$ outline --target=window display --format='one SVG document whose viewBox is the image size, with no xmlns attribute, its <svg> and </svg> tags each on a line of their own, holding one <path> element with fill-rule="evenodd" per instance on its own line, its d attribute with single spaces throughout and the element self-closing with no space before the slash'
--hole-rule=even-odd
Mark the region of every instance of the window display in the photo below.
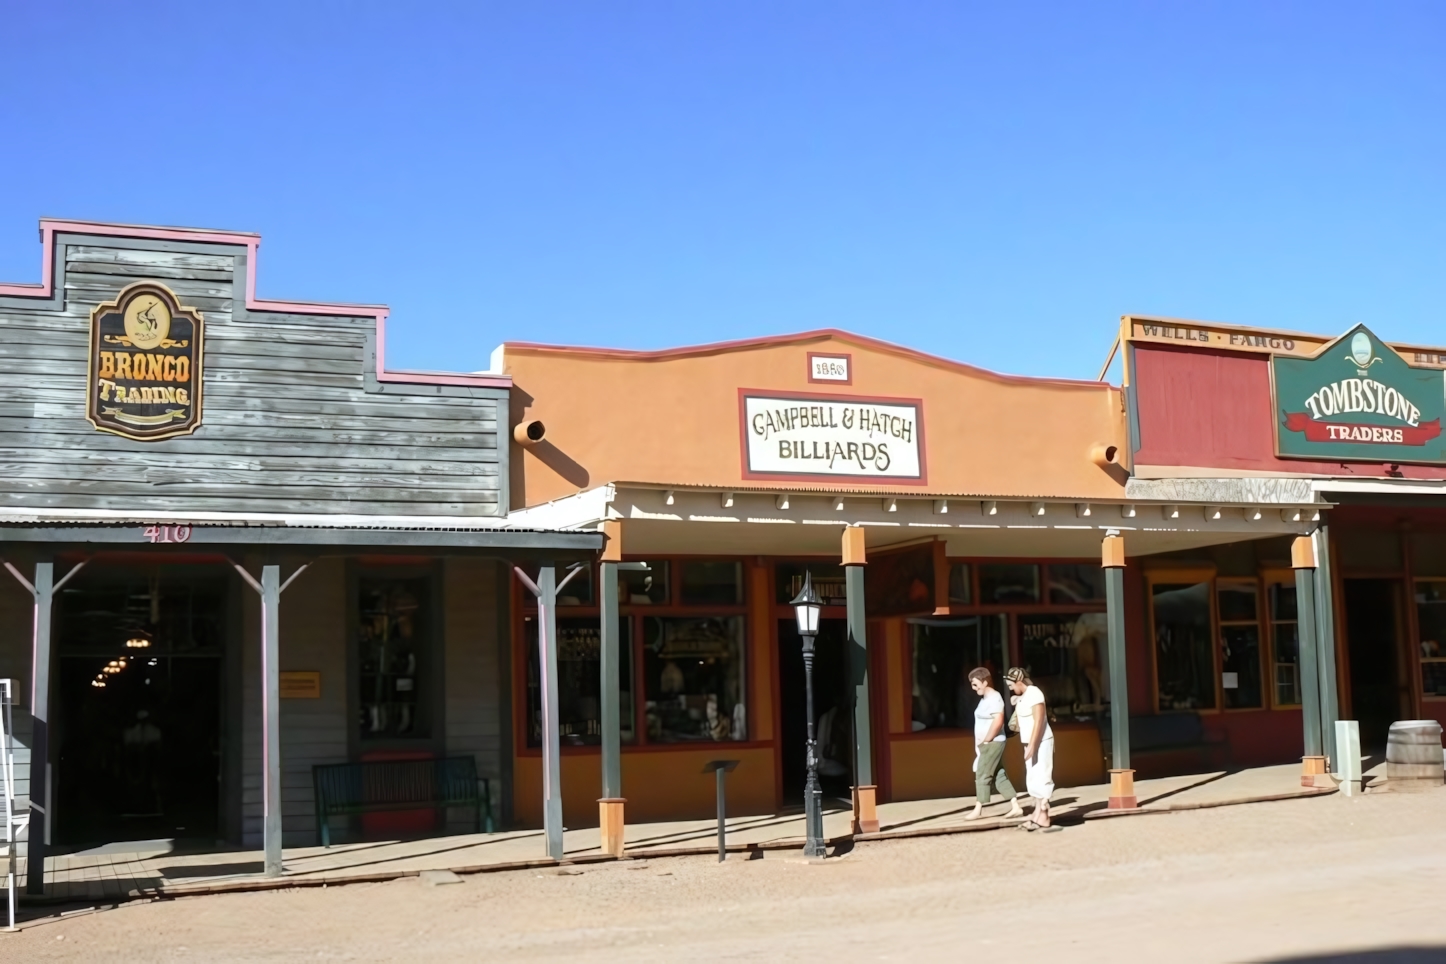
<svg viewBox="0 0 1446 964">
<path fill-rule="evenodd" d="M 1220 651 L 1221 683 L 1224 707 L 1228 709 L 1260 708 L 1262 704 L 1260 627 L 1257 608 L 1258 594 L 1256 581 L 1223 581 L 1217 582 L 1217 601 L 1220 624 Z"/>
<path fill-rule="evenodd" d="M 971 606 L 973 601 L 971 567 L 969 563 L 952 563 L 949 570 L 949 602 L 951 606 Z"/>
<path fill-rule="evenodd" d="M 432 697 L 428 683 L 430 647 L 428 611 L 428 580 L 424 578 L 363 578 L 359 580 L 357 637 L 359 676 L 360 737 L 365 740 L 430 738 L 430 701 Z"/>
<path fill-rule="evenodd" d="M 825 606 L 846 606 L 846 576 L 843 566 L 822 561 L 780 562 L 775 566 L 776 588 L 775 602 L 785 606 L 801 592 L 805 571 L 811 575 L 811 584 Z"/>
<path fill-rule="evenodd" d="M 1151 585 L 1152 619 L 1157 673 L 1158 707 L 1159 711 L 1214 709 L 1216 705 L 1215 671 L 1209 582 L 1191 583 L 1158 583 Z"/>
<path fill-rule="evenodd" d="M 1108 650 L 1108 626 L 1105 612 L 1056 614 L 1024 614 L 1019 617 L 1022 662 L 1033 681 L 1042 691 L 1049 707 L 1060 715 L 1093 716 L 1103 713 L 1109 704 L 1104 663 Z"/>
<path fill-rule="evenodd" d="M 1424 697 L 1441 696 L 1446 697 L 1446 580 L 1417 580 L 1415 594 L 1418 619 L 1419 642 L 1422 677 L 1422 693 Z"/>
<path fill-rule="evenodd" d="M 597 617 L 557 618 L 558 717 L 560 741 L 566 745 L 595 745 L 601 743 L 601 645 L 600 624 Z M 537 624 L 536 616 L 527 616 L 524 621 L 527 665 L 527 741 L 529 746 L 540 746 L 542 722 Z M 620 704 L 620 731 L 623 743 L 634 740 L 632 617 L 623 616 L 618 621 Z"/>
<path fill-rule="evenodd" d="M 1295 586 L 1276 582 L 1268 587 L 1268 597 L 1273 663 L 1273 677 L 1276 706 L 1294 706 L 1300 704 L 1298 666 L 1299 651 L 1296 620 L 1297 614 Z"/>
<path fill-rule="evenodd" d="M 977 666 L 989 668 L 997 685 L 1006 667 L 1008 619 L 1005 613 L 961 618 L 911 620 L 913 631 L 912 729 L 916 731 L 939 728 L 973 729 L 972 716 L 978 697 L 969 686 L 968 672 Z"/>
<path fill-rule="evenodd" d="M 1105 598 L 1105 582 L 1104 569 L 1097 563 L 1083 564 L 1050 564 L 1047 568 L 1049 587 L 1049 602 L 1053 604 L 1068 605 L 1086 602 L 1103 602 Z"/>
<path fill-rule="evenodd" d="M 623 605 L 666 605 L 670 601 L 669 588 L 669 563 L 665 561 L 649 561 L 641 564 L 647 569 L 622 569 L 618 572 L 619 602 Z"/>
<path fill-rule="evenodd" d="M 983 605 L 1018 603 L 1038 603 L 1040 599 L 1040 566 L 1032 564 L 1007 564 L 989 563 L 979 565 L 979 602 Z"/>
<path fill-rule="evenodd" d="M 734 561 L 686 561 L 681 564 L 681 604 L 686 605 L 741 605 L 743 601 L 742 563 Z"/>
<path fill-rule="evenodd" d="M 648 742 L 746 741 L 744 617 L 738 615 L 707 617 L 644 617 L 642 630 L 646 733 Z"/>
</svg>

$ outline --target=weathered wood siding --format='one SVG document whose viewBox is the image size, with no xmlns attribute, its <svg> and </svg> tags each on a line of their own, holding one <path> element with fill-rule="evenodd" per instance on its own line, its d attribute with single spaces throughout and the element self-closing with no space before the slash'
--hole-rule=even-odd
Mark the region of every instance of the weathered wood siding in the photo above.
<svg viewBox="0 0 1446 964">
<path fill-rule="evenodd" d="M 320 671 L 322 684 L 320 699 L 285 699 L 280 701 L 283 833 L 284 846 L 308 846 L 319 842 L 314 810 L 313 765 L 348 762 L 348 682 L 346 662 L 346 562 L 339 558 L 322 558 L 311 565 L 283 595 L 280 616 L 279 666 L 281 671 Z M 258 596 L 246 586 L 244 644 L 242 656 L 243 690 L 242 747 L 242 843 L 249 847 L 262 847 L 262 755 L 260 673 L 260 609 Z"/>
<path fill-rule="evenodd" d="M 489 779 L 495 814 L 499 815 L 503 779 L 502 698 L 499 651 L 503 644 L 499 636 L 498 563 L 492 560 L 454 557 L 446 561 L 444 584 L 446 612 L 444 636 L 445 650 L 445 701 L 446 753 L 450 756 L 474 756 L 479 777 Z"/>
<path fill-rule="evenodd" d="M 427 514 L 481 516 L 506 514 L 506 445 L 498 446 L 498 424 L 506 425 L 507 393 L 502 389 L 376 383 L 373 318 L 249 311 L 245 306 L 247 248 L 242 246 L 56 234 L 60 299 L 0 298 L 0 377 L 10 389 L 0 401 L 0 500 L 11 506 L 322 513 Z M 205 363 L 202 426 L 194 435 L 155 442 L 137 442 L 95 430 L 85 419 L 89 314 L 131 282 L 158 280 L 205 316 Z"/>
</svg>

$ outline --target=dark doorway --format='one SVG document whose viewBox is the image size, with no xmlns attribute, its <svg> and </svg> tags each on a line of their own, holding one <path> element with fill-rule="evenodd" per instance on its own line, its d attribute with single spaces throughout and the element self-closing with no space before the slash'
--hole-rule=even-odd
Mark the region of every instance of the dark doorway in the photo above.
<svg viewBox="0 0 1446 964">
<path fill-rule="evenodd" d="M 820 631 L 815 644 L 814 673 L 814 703 L 820 758 L 819 777 L 825 798 L 849 799 L 852 782 L 852 758 L 853 736 L 850 677 L 847 661 L 846 621 L 837 619 L 820 620 Z M 806 697 L 802 644 L 794 620 L 779 620 L 779 672 L 784 806 L 802 806 L 806 774 Z"/>
<path fill-rule="evenodd" d="M 212 845 L 218 839 L 222 733 L 222 665 L 226 581 L 207 567 L 166 567 L 133 571 L 96 570 L 64 589 L 57 604 L 56 731 L 56 844 L 70 846 L 166 838 Z"/>
<path fill-rule="evenodd" d="M 1390 723 L 1402 718 L 1401 684 L 1398 671 L 1399 655 L 1398 610 L 1399 582 L 1387 579 L 1345 579 L 1344 590 L 1350 674 L 1351 710 L 1360 727 L 1362 747 L 1380 748 L 1386 745 Z"/>
</svg>

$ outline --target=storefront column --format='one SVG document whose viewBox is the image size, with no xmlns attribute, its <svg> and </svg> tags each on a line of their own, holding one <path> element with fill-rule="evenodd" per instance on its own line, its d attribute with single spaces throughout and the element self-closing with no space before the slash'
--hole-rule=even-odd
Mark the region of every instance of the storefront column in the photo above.
<svg viewBox="0 0 1446 964">
<path fill-rule="evenodd" d="M 1316 623 L 1318 642 L 1319 693 L 1323 752 L 1329 763 L 1334 762 L 1339 773 L 1340 762 L 1335 744 L 1335 724 L 1339 718 L 1336 635 L 1334 625 L 1332 577 L 1330 566 L 1328 532 L 1325 525 L 1321 525 L 1313 535 L 1316 565 L 1315 573 Z"/>
<path fill-rule="evenodd" d="M 872 770 L 872 747 L 869 690 L 865 585 L 866 546 L 864 528 L 860 526 L 845 526 L 842 537 L 842 560 L 846 576 L 845 590 L 850 674 L 854 685 L 854 779 L 852 832 L 857 833 L 873 833 L 879 830 L 877 811 L 877 789 Z"/>
<path fill-rule="evenodd" d="M 52 662 L 51 645 L 51 623 L 54 594 L 85 565 L 84 561 L 76 565 L 58 582 L 54 582 L 54 563 L 48 560 L 36 562 L 33 584 L 7 561 L 5 567 L 31 594 L 34 601 L 33 621 L 31 710 L 33 727 L 30 761 L 30 813 L 27 831 L 27 893 L 34 896 L 43 895 L 45 862 L 50 841 L 51 823 L 49 819 L 50 781 L 48 734 L 48 708 Z"/>
<path fill-rule="evenodd" d="M 279 564 L 264 564 L 259 582 L 241 565 L 233 563 L 235 569 L 261 598 L 261 633 L 263 788 L 263 821 L 264 877 L 280 877 L 283 871 L 282 847 L 283 835 L 279 702 L 279 606 L 281 593 L 308 567 L 304 563 L 282 583 Z"/>
<path fill-rule="evenodd" d="M 603 852 L 621 857 L 624 849 L 625 801 L 622 795 L 620 756 L 620 643 L 618 631 L 618 567 L 622 554 L 621 523 L 610 519 L 601 526 L 606 538 L 600 564 L 599 592 L 600 634 L 601 785 L 602 794 L 599 803 L 600 846 Z"/>
<path fill-rule="evenodd" d="M 1301 781 L 1303 786 L 1315 786 L 1328 780 L 1321 732 L 1320 687 L 1318 660 L 1317 614 L 1315 593 L 1316 563 L 1313 541 L 1309 535 L 1295 538 L 1292 547 L 1292 566 L 1295 570 L 1296 586 L 1298 644 L 1298 670 L 1302 709 L 1304 754 Z"/>
<path fill-rule="evenodd" d="M 512 569 L 519 579 L 535 595 L 537 602 L 541 713 L 543 776 L 543 811 L 546 853 L 555 861 L 563 858 L 563 829 L 560 781 L 560 744 L 557 677 L 556 617 L 557 582 L 554 564 L 549 561 L 541 563 L 535 583 L 519 566 Z M 563 585 L 577 573 L 575 568 L 564 580 Z"/>
<path fill-rule="evenodd" d="M 1124 540 L 1116 530 L 1109 530 L 1102 542 L 1102 563 L 1106 584 L 1108 668 L 1110 681 L 1110 697 L 1112 749 L 1111 788 L 1108 803 L 1108 809 L 1135 809 L 1138 804 L 1133 782 L 1134 772 L 1130 765 L 1129 716 L 1129 696 L 1125 628 L 1124 582 L 1125 560 Z"/>
</svg>

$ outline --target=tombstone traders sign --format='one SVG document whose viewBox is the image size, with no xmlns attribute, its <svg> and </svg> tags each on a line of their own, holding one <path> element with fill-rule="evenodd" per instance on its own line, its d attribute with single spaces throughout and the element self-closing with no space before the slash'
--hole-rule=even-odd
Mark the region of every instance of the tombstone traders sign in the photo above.
<svg viewBox="0 0 1446 964">
<path fill-rule="evenodd" d="M 921 485 L 926 481 L 923 439 L 922 401 L 915 399 L 869 398 L 835 395 L 781 395 L 757 390 L 739 389 L 744 479 L 825 479 L 857 481 L 902 481 Z"/>
<path fill-rule="evenodd" d="M 1389 462 L 1446 462 L 1446 442 L 1441 435 L 1441 421 L 1446 408 L 1446 381 L 1441 370 L 1415 369 L 1361 325 L 1308 359 L 1272 355 L 1271 366 L 1277 423 L 1277 455 L 1287 458 Z"/>
<path fill-rule="evenodd" d="M 203 350 L 203 318 L 196 309 L 183 307 L 168 288 L 156 282 L 141 282 L 126 287 L 114 301 L 96 306 L 91 315 L 87 418 L 97 429 L 140 441 L 163 439 L 194 432 L 201 422 Z"/>
</svg>

